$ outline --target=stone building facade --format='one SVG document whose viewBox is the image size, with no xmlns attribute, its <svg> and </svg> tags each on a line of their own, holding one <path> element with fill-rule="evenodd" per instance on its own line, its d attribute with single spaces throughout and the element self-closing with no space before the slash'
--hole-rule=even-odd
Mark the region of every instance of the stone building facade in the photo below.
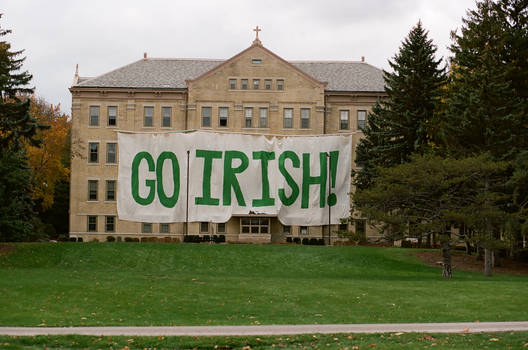
<svg viewBox="0 0 528 350">
<path fill-rule="evenodd" d="M 364 62 L 322 61 L 287 61 L 265 48 L 257 37 L 251 46 L 228 60 L 196 59 L 160 59 L 147 57 L 105 74 L 92 78 L 79 77 L 77 71 L 70 91 L 72 95 L 72 150 L 70 214 L 70 237 L 82 237 L 84 241 L 98 240 L 103 241 L 112 236 L 119 240 L 128 238 L 155 237 L 182 241 L 186 223 L 143 223 L 120 220 L 117 215 L 118 162 L 117 131 L 146 132 L 172 132 L 203 129 L 222 132 L 274 135 L 352 134 L 354 152 L 368 113 L 377 99 L 384 96 L 382 71 Z M 225 235 L 228 242 L 282 242 L 288 237 L 320 238 L 327 234 L 327 227 L 283 226 L 275 216 L 250 215 L 231 218 L 227 223 L 217 224 L 198 222 L 189 224 L 188 234 L 203 235 Z M 330 231 L 336 240 L 338 230 L 356 230 L 375 236 L 375 230 L 366 226 L 363 220 L 355 220 L 347 224 L 332 226 Z"/>
</svg>

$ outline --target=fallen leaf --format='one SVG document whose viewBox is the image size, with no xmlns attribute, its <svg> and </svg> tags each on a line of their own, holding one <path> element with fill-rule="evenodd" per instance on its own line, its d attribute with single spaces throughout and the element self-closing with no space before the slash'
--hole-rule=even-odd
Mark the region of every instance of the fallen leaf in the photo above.
<svg viewBox="0 0 528 350">
<path fill-rule="evenodd" d="M 492 338 L 488 340 L 494 342 L 501 340 L 497 338 Z"/>
</svg>

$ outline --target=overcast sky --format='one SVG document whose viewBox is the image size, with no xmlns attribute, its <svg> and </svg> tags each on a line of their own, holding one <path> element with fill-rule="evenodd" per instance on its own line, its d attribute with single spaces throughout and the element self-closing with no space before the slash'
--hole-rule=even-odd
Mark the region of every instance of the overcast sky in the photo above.
<svg viewBox="0 0 528 350">
<path fill-rule="evenodd" d="M 156 1 L 150 0 L 100 1 L 96 0 L 86 1 L 57 0 L 49 1 L 2 0 L 0 27 L 13 30 L 11 34 L 0 39 L 10 42 L 14 50 L 23 49 L 27 58 L 24 67 L 34 76 L 33 81 L 37 94 L 53 104 L 61 104 L 63 112 L 70 113 L 71 95 L 68 90 L 71 85 L 76 63 L 81 76 L 96 76 L 142 58 L 145 51 L 149 57 L 180 58 L 229 58 L 251 45 L 255 35 L 252 30 L 257 24 L 262 30 L 259 36 L 264 46 L 287 60 L 360 60 L 364 55 L 367 62 L 383 69 L 388 69 L 387 60 L 394 56 L 404 38 L 420 19 L 438 48 L 438 56 L 449 57 L 450 31 L 460 27 L 467 10 L 475 8 L 475 0 L 286 0 L 279 1 L 189 0 Z"/>
</svg>

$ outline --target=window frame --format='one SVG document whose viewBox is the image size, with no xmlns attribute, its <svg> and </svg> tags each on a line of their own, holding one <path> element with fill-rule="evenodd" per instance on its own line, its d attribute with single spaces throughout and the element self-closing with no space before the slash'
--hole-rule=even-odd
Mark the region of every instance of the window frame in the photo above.
<svg viewBox="0 0 528 350">
<path fill-rule="evenodd" d="M 228 127 L 229 113 L 229 108 L 223 106 L 218 108 L 218 126 L 221 127 Z M 225 111 L 225 125 L 222 125 L 222 121 L 223 119 L 222 115 L 222 111 Z"/>
<path fill-rule="evenodd" d="M 217 233 L 221 234 L 225 234 L 226 232 L 227 224 L 225 223 L 217 223 Z M 220 228 L 223 227 L 223 229 Z"/>
<path fill-rule="evenodd" d="M 271 223 L 269 217 L 240 217 L 240 234 L 270 234 Z M 243 232 L 246 226 L 249 232 Z M 262 232 L 262 228 L 266 227 L 266 232 Z M 264 224 L 261 222 L 266 221 Z"/>
<path fill-rule="evenodd" d="M 284 79 L 277 79 L 276 84 L 277 86 L 277 90 L 282 91 L 284 90 Z"/>
<path fill-rule="evenodd" d="M 201 234 L 205 233 L 209 233 L 210 231 L 210 227 L 209 222 L 203 221 L 201 221 L 199 225 L 199 229 Z M 206 228 L 204 231 L 204 226 L 206 226 Z"/>
<path fill-rule="evenodd" d="M 268 121 L 269 117 L 268 108 L 266 107 L 260 107 L 259 110 L 259 119 L 258 124 L 259 128 L 268 128 Z M 261 112 L 265 112 L 265 116 L 263 119 L 263 113 Z M 261 122 L 265 119 L 265 123 Z"/>
<path fill-rule="evenodd" d="M 116 201 L 116 189 L 117 181 L 115 180 L 106 180 L 105 189 L 105 201 Z M 112 184 L 113 189 L 110 189 L 109 183 L 110 184 Z M 111 198 L 108 194 L 113 193 L 113 195 Z"/>
<path fill-rule="evenodd" d="M 153 232 L 152 227 L 152 223 L 148 223 L 144 222 L 141 225 L 141 233 L 146 234 L 151 233 Z M 147 229 L 148 228 L 150 229 Z"/>
<path fill-rule="evenodd" d="M 252 128 L 253 126 L 253 107 L 245 107 L 244 110 L 244 127 L 247 128 Z M 248 112 L 249 112 L 250 116 L 248 119 Z M 249 122 L 249 127 L 248 124 L 248 120 Z"/>
<path fill-rule="evenodd" d="M 97 228 L 98 222 L 97 215 L 87 215 L 87 232 L 97 232 Z M 92 218 L 93 220 L 94 218 L 94 222 L 90 222 Z M 91 225 L 93 225 L 93 229 L 91 229 Z"/>
<path fill-rule="evenodd" d="M 170 233 L 170 223 L 160 223 L 159 226 L 159 233 L 163 233 L 166 234 Z M 165 228 L 166 228 L 166 230 L 162 229 Z"/>
<path fill-rule="evenodd" d="M 294 124 L 293 120 L 294 120 L 293 116 L 294 112 L 294 108 L 283 108 L 283 128 L 285 129 L 289 129 L 293 128 L 293 124 Z M 291 112 L 289 118 L 286 118 L 286 116 L 287 112 Z M 290 122 L 290 126 L 287 126 L 287 125 L 286 121 L 289 120 Z"/>
<path fill-rule="evenodd" d="M 241 79 L 241 89 L 243 90 L 247 90 L 248 88 L 248 79 Z"/>
<path fill-rule="evenodd" d="M 256 90 L 260 90 L 260 79 L 253 79 L 253 89 Z"/>
<path fill-rule="evenodd" d="M 350 130 L 350 111 L 348 110 L 340 110 L 339 119 L 339 130 Z M 344 122 L 343 115 L 345 115 L 346 113 L 346 127 L 342 127 L 345 125 Z"/>
<path fill-rule="evenodd" d="M 229 79 L 229 89 L 233 90 L 237 88 L 237 79 Z"/>
<path fill-rule="evenodd" d="M 117 164 L 117 143 L 113 142 L 107 142 L 106 145 L 106 163 L 109 164 Z M 113 148 L 113 153 L 111 153 L 110 150 L 111 147 L 108 146 L 112 145 L 114 149 Z M 110 160 L 110 155 L 111 155 L 113 154 L 113 161 Z"/>
<path fill-rule="evenodd" d="M 310 108 L 301 108 L 300 111 L 300 128 L 303 129 L 310 129 L 310 116 L 311 118 Z M 303 112 L 307 112 L 308 117 L 307 118 L 303 118 Z M 304 125 L 304 123 L 305 122 L 308 124 Z"/>
<path fill-rule="evenodd" d="M 91 105 L 89 108 L 89 121 L 88 125 L 91 127 L 98 127 L 100 124 L 100 106 L 96 105 Z M 96 115 L 92 114 L 92 111 L 95 111 L 96 109 L 97 113 Z M 94 124 L 94 118 L 93 120 L 94 116 L 96 118 L 96 122 Z"/>
<path fill-rule="evenodd" d="M 117 127 L 118 111 L 118 106 L 114 106 L 107 106 L 107 126 L 110 127 Z M 115 124 L 111 124 L 111 112 L 110 114 L 111 109 L 115 109 L 115 115 L 112 116 L 116 119 L 113 119 Z"/>
<path fill-rule="evenodd" d="M 116 232 L 116 216 L 114 215 L 109 215 L 105 216 L 105 232 Z M 112 229 L 109 229 L 109 225 L 111 225 Z M 110 224 L 109 219 L 112 219 L 112 221 Z"/>
<path fill-rule="evenodd" d="M 265 79 L 264 82 L 265 90 L 271 90 L 272 82 L 272 80 L 270 79 Z"/>
<path fill-rule="evenodd" d="M 212 107 L 210 106 L 202 106 L 201 109 L 201 127 L 206 128 L 210 128 L 211 126 L 212 111 Z M 208 111 L 209 114 L 208 117 L 205 116 L 203 112 Z M 204 121 L 206 120 L 206 117 L 208 121 L 208 125 L 205 125 Z"/>
<path fill-rule="evenodd" d="M 99 162 L 99 156 L 98 158 L 99 152 L 99 142 L 88 142 L 88 163 L 94 164 L 98 164 Z M 92 145 L 95 146 L 95 151 L 92 150 Z M 95 160 L 93 159 L 94 154 L 95 156 Z"/>
<path fill-rule="evenodd" d="M 98 201 L 98 185 L 99 180 L 93 179 L 88 179 L 88 186 L 87 201 L 92 201 L 90 202 Z M 93 196 L 91 195 L 94 194 Z"/>
<path fill-rule="evenodd" d="M 161 127 L 164 128 L 168 128 L 172 127 L 172 107 L 170 106 L 162 106 L 161 109 Z M 168 117 L 164 112 L 168 110 L 169 112 Z M 168 118 L 168 125 L 166 125 L 166 121 Z"/>
<path fill-rule="evenodd" d="M 143 121 L 143 127 L 154 127 L 154 106 L 144 106 Z M 146 110 L 151 111 L 151 115 L 148 115 Z M 150 125 L 146 122 L 149 121 L 150 121 Z"/>
<path fill-rule="evenodd" d="M 309 234 L 309 226 L 299 226 L 299 235 L 305 236 Z M 303 232 L 304 230 L 304 234 Z"/>
<path fill-rule="evenodd" d="M 366 126 L 367 111 L 362 109 L 363 110 L 357 110 L 357 129 L 360 130 L 364 130 Z M 362 114 L 363 118 L 364 119 L 360 119 L 360 113 Z M 360 125 L 361 123 L 361 127 Z"/>
</svg>

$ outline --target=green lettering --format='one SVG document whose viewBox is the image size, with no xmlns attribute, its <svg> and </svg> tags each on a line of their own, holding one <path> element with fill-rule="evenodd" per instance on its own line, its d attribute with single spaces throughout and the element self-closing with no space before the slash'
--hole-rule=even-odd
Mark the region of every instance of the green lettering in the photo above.
<svg viewBox="0 0 528 350">
<path fill-rule="evenodd" d="M 156 164 L 157 191 L 159 199 L 162 205 L 168 208 L 173 208 L 177 202 L 179 194 L 180 186 L 180 170 L 178 160 L 175 154 L 171 152 L 162 152 L 158 158 Z M 166 159 L 171 160 L 172 166 L 172 177 L 174 186 L 173 193 L 172 197 L 167 197 L 164 190 L 163 185 L 163 169 L 164 163 Z"/>
<path fill-rule="evenodd" d="M 303 174 L 302 191 L 301 208 L 308 208 L 309 204 L 309 193 L 310 185 L 319 185 L 320 189 L 319 202 L 320 200 L 320 208 L 324 208 L 326 200 L 326 193 L 327 171 L 327 156 L 325 152 L 320 152 L 320 176 L 311 176 L 310 171 L 310 153 L 303 153 Z"/>
<path fill-rule="evenodd" d="M 270 152 L 261 151 L 257 152 L 253 152 L 253 159 L 257 159 L 261 160 L 261 165 L 262 187 L 262 198 L 253 200 L 251 204 L 255 207 L 271 206 L 275 204 L 275 199 L 270 197 L 270 190 L 268 172 L 268 164 L 269 160 L 275 159 L 275 152 Z"/>
<path fill-rule="evenodd" d="M 200 150 L 196 150 L 196 157 L 204 158 L 204 168 L 202 184 L 202 197 L 195 198 L 195 204 L 200 205 L 208 205 L 219 206 L 219 198 L 211 198 L 211 179 L 212 165 L 213 159 L 222 159 L 222 151 Z"/>
<path fill-rule="evenodd" d="M 132 195 L 134 199 L 138 204 L 146 206 L 152 203 L 154 199 L 155 193 L 155 188 L 156 180 L 145 180 L 145 183 L 148 188 L 150 188 L 148 196 L 144 198 L 139 195 L 139 165 L 144 158 L 147 161 L 148 169 L 151 172 L 155 170 L 153 157 L 147 152 L 139 152 L 134 158 L 132 164 L 131 185 Z"/>
<path fill-rule="evenodd" d="M 235 193 L 235 195 L 239 206 L 246 206 L 245 202 L 239 183 L 235 174 L 243 172 L 247 168 L 249 164 L 249 160 L 247 156 L 242 152 L 238 151 L 225 151 L 224 164 L 223 194 L 223 205 L 231 205 L 231 188 Z M 232 159 L 241 159 L 241 164 L 236 168 L 232 167 Z"/>
<path fill-rule="evenodd" d="M 297 155 L 292 151 L 284 151 L 279 158 L 279 170 L 284 177 L 287 183 L 292 191 L 290 197 L 286 196 L 285 190 L 282 188 L 278 190 L 279 198 L 284 205 L 289 206 L 293 204 L 297 199 L 299 195 L 299 187 L 293 178 L 288 172 L 285 167 L 285 160 L 288 159 L 292 162 L 292 166 L 295 168 L 300 168 L 300 161 Z"/>
</svg>

